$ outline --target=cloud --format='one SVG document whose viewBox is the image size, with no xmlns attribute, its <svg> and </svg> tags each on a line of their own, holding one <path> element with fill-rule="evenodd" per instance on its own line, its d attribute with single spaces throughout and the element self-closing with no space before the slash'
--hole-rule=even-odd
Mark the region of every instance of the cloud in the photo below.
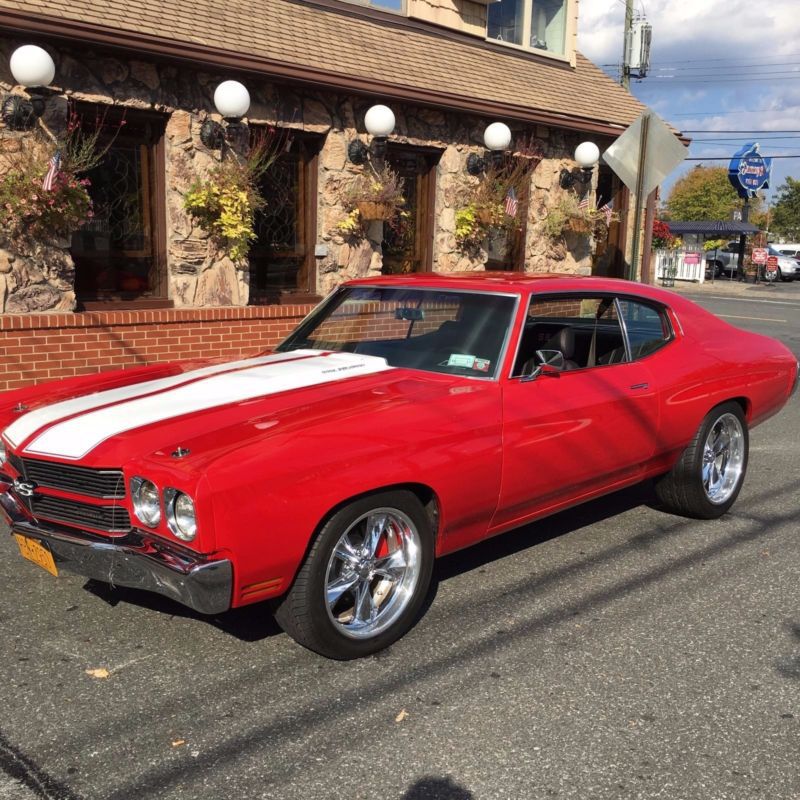
<svg viewBox="0 0 800 800">
<path fill-rule="evenodd" d="M 772 0 L 768 3 L 754 3 L 748 0 L 638 0 L 637 11 L 644 7 L 653 30 L 650 76 L 632 83 L 632 93 L 680 130 L 721 131 L 752 129 L 756 131 L 800 130 L 800 17 L 797 0 Z M 585 0 L 580 5 L 578 48 L 598 65 L 617 64 L 621 61 L 625 7 L 621 0 Z M 718 136 L 695 134 L 690 156 L 730 156 L 743 142 L 742 138 L 704 143 L 699 139 L 722 139 L 731 133 Z M 768 139 L 761 136 L 761 152 L 767 155 L 800 154 L 800 139 Z M 773 188 L 783 181 L 786 175 L 800 172 L 800 159 L 783 159 L 773 162 Z M 669 179 L 667 186 L 696 162 L 688 162 Z M 751 140 L 760 141 L 757 132 Z"/>
</svg>

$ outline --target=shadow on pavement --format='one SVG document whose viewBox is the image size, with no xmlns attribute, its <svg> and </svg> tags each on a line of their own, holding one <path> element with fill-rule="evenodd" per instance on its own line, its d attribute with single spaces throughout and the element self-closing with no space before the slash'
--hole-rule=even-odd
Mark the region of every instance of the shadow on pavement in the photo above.
<svg viewBox="0 0 800 800">
<path fill-rule="evenodd" d="M 401 800 L 473 800 L 474 795 L 448 778 L 424 777 L 413 784 L 402 797 Z"/>
</svg>

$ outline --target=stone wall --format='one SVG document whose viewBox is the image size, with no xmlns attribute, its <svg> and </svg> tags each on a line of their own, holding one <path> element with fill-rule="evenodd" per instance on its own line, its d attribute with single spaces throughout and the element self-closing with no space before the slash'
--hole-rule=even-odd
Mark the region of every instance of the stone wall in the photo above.
<svg viewBox="0 0 800 800">
<path fill-rule="evenodd" d="M 50 101 L 44 123 L 53 130 L 66 123 L 66 98 L 103 105 L 111 104 L 160 112 L 165 119 L 167 271 L 169 296 L 176 306 L 204 307 L 248 304 L 249 274 L 247 264 L 234 264 L 220 253 L 184 211 L 183 198 L 194 178 L 204 175 L 219 156 L 207 150 L 200 140 L 200 128 L 213 106 L 213 91 L 220 81 L 232 77 L 164 64 L 115 58 L 101 53 L 50 49 L 56 63 L 55 87 L 60 95 Z M 351 241 L 336 233 L 336 225 L 345 217 L 340 191 L 357 170 L 347 159 L 347 146 L 356 137 L 366 141 L 363 122 L 365 110 L 380 99 L 342 96 L 276 85 L 250 77 L 244 78 L 253 99 L 247 122 L 291 128 L 318 135 L 323 140 L 319 158 L 316 244 L 326 246 L 327 254 L 316 259 L 316 291 L 324 295 L 343 280 L 381 273 L 383 225 L 372 223 L 364 240 Z M 441 151 L 436 174 L 436 200 L 433 257 L 434 268 L 443 271 L 483 268 L 487 254 L 464 254 L 456 247 L 454 188 L 463 177 L 469 153 L 483 153 L 482 132 L 491 120 L 427 108 L 391 103 L 398 122 L 391 141 Z M 572 166 L 571 154 L 582 137 L 557 129 L 515 127 L 515 140 L 536 137 L 545 155 L 532 176 L 525 248 L 526 271 L 591 273 L 591 244 L 589 237 L 571 237 L 564 243 L 554 243 L 542 235 L 542 223 L 559 192 L 558 179 L 562 166 Z M 0 312 L 48 311 L 74 308 L 74 271 L 66 242 L 54 242 L 28 253 L 15 252 L 15 243 L 6 242 L 0 254 Z M 14 161 L 15 149 L 28 134 L 15 134 L 0 127 L 0 168 Z M 6 39 L 0 45 L 0 95 L 13 90 L 7 64 L 9 55 L 21 42 Z"/>
</svg>

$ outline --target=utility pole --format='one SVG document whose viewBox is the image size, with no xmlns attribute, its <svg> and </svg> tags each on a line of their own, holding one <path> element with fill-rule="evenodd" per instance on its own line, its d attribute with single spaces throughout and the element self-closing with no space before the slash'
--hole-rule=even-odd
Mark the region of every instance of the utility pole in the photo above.
<svg viewBox="0 0 800 800">
<path fill-rule="evenodd" d="M 629 91 L 630 89 L 630 79 L 631 71 L 629 53 L 630 55 L 630 38 L 632 34 L 634 11 L 634 0 L 626 0 L 625 21 L 623 39 L 623 56 L 620 80 L 622 87 Z"/>
</svg>

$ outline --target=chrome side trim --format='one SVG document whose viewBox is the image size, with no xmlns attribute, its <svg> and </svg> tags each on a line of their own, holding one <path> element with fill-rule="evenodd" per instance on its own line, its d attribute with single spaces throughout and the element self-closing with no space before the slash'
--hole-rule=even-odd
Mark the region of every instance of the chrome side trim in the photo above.
<svg viewBox="0 0 800 800">
<path fill-rule="evenodd" d="M 79 530 L 68 530 L 38 522 L 32 518 L 14 496 L 7 484 L 0 481 L 0 506 L 8 519 L 11 531 L 39 541 L 49 548 L 59 569 L 114 585 L 149 591 L 170 598 L 203 614 L 218 614 L 230 609 L 233 583 L 233 569 L 230 559 L 208 560 L 136 528 L 125 536 L 111 539 Z"/>
</svg>

